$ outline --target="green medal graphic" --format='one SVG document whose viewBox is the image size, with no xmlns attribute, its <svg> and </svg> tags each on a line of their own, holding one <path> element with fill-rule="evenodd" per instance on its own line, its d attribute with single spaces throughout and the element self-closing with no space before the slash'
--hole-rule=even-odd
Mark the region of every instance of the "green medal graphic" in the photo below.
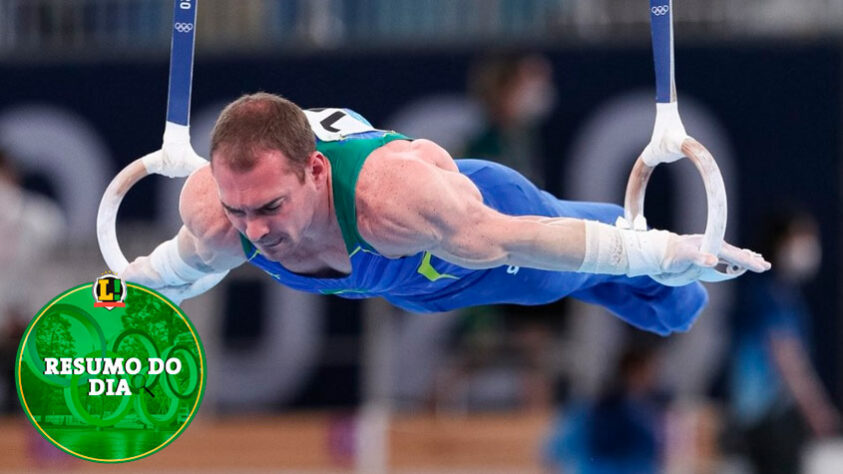
<svg viewBox="0 0 843 474">
<path fill-rule="evenodd" d="M 95 282 L 75 287 L 53 299 L 38 312 L 24 333 L 15 362 L 15 379 L 21 404 L 28 418 L 41 434 L 60 449 L 79 458 L 104 463 L 126 462 L 143 458 L 163 448 L 177 438 L 191 422 L 201 403 L 206 383 L 206 364 L 203 346 L 194 327 L 178 306 L 154 291 L 132 283 L 124 284 L 118 277 L 107 276 Z M 121 293 L 115 298 L 114 290 Z"/>
</svg>

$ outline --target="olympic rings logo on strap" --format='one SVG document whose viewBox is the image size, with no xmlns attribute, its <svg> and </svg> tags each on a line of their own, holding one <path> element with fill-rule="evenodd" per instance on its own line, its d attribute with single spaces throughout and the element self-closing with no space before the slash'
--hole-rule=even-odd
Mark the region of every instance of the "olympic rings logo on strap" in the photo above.
<svg viewBox="0 0 843 474">
<path fill-rule="evenodd" d="M 192 31 L 194 27 L 192 23 L 188 23 L 178 22 L 174 24 L 174 28 L 177 32 L 184 33 L 188 33 Z"/>
<path fill-rule="evenodd" d="M 670 8 L 669 5 L 663 5 L 661 6 L 655 6 L 651 8 L 651 12 L 655 15 L 657 16 L 661 16 L 665 15 L 669 12 Z"/>
</svg>

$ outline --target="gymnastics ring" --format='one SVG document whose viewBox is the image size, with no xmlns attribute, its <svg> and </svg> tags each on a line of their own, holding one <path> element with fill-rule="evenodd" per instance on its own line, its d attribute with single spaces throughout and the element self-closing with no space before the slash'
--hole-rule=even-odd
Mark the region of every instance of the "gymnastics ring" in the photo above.
<svg viewBox="0 0 843 474">
<path fill-rule="evenodd" d="M 646 188 L 653 169 L 661 163 L 670 163 L 686 157 L 693 162 L 704 182 L 707 200 L 707 221 L 699 251 L 718 256 L 724 241 L 727 218 L 727 203 L 725 187 L 719 168 L 710 152 L 696 140 L 687 135 L 678 110 L 674 70 L 674 48 L 672 0 L 666 4 L 656 0 L 650 0 L 650 21 L 656 84 L 656 116 L 652 135 L 650 141 L 635 163 L 627 184 L 624 207 L 626 216 L 617 220 L 619 226 L 638 231 L 647 231 L 647 225 L 643 213 Z M 746 268 L 719 259 L 715 267 L 703 267 L 691 264 L 687 270 L 678 273 L 650 275 L 655 280 L 668 286 L 682 286 L 698 280 L 713 282 L 736 278 L 745 272 Z"/>
<path fill-rule="evenodd" d="M 109 268 L 119 275 L 125 270 L 129 263 L 121 250 L 116 233 L 116 219 L 120 204 L 132 186 L 145 177 L 155 173 L 170 177 L 186 177 L 208 162 L 194 153 L 189 143 L 189 138 L 186 130 L 174 132 L 165 131 L 165 144 L 163 148 L 134 161 L 118 173 L 108 186 L 99 205 L 97 219 L 97 237 L 101 252 Z M 203 293 L 215 285 L 227 275 L 226 271 L 207 275 L 184 288 L 159 290 L 178 305 L 183 300 Z M 172 142 L 168 142 L 170 132 L 174 138 Z"/>
<path fill-rule="evenodd" d="M 702 177 L 707 197 L 707 222 L 700 249 L 703 252 L 718 255 L 724 240 L 728 212 L 725 186 L 718 166 L 710 152 L 695 139 L 685 136 L 680 145 L 681 154 L 692 162 Z M 624 206 L 626 223 L 636 230 L 646 230 L 646 220 L 643 213 L 646 188 L 655 166 L 668 160 L 653 160 L 649 145 L 635 163 L 627 184 Z M 705 268 L 694 266 L 682 273 L 675 275 L 656 275 L 652 277 L 663 284 L 673 286 L 681 286 L 697 279 L 710 282 L 722 281 L 735 278 L 746 272 L 746 268 L 729 264 L 721 260 L 715 268 Z"/>
</svg>

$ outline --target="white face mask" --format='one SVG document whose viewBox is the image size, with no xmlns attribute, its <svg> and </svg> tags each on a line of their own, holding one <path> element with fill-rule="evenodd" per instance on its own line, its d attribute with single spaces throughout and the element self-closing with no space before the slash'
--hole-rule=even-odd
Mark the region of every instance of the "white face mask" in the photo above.
<svg viewBox="0 0 843 474">
<path fill-rule="evenodd" d="M 531 77 L 523 80 L 514 98 L 513 113 L 515 120 L 521 123 L 531 124 L 540 121 L 549 115 L 556 103 L 556 91 L 553 85 L 548 78 L 540 76 L 536 77 Z"/>
<path fill-rule="evenodd" d="M 778 252 L 776 271 L 783 275 L 787 280 L 799 283 L 808 280 L 817 274 L 822 258 L 822 252 L 820 243 L 817 237 L 811 234 L 801 234 L 793 237 L 783 243 Z"/>
</svg>

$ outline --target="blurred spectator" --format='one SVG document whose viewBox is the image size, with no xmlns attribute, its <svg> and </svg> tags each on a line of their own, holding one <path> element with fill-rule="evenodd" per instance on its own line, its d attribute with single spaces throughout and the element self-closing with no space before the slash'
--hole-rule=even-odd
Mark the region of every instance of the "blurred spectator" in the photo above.
<svg viewBox="0 0 843 474">
<path fill-rule="evenodd" d="M 28 321 L 40 305 L 46 302 L 44 296 L 37 293 L 38 272 L 45 272 L 50 269 L 45 265 L 53 249 L 63 235 L 63 217 L 57 206 L 46 198 L 23 189 L 8 156 L 0 149 L 0 239 L 0 326 L 0 413 L 7 413 L 17 408 L 17 396 L 13 377 L 14 371 L 14 360 L 20 339 Z"/>
<path fill-rule="evenodd" d="M 452 387 L 444 392 L 439 391 L 439 401 L 480 410 L 520 408 L 530 410 L 543 410 L 549 406 L 551 395 L 551 369 L 547 362 L 552 340 L 551 327 L 557 325 L 561 318 L 556 304 L 543 308 L 529 308 L 506 305 L 478 307 L 462 311 L 463 329 L 458 336 L 455 359 L 452 369 L 442 377 L 441 387 Z M 464 150 L 453 156 L 488 159 L 516 169 L 542 188 L 544 181 L 544 159 L 539 149 L 537 137 L 540 124 L 553 108 L 556 94 L 552 81 L 551 64 L 543 56 L 516 54 L 489 57 L 476 62 L 469 71 L 468 90 L 482 111 L 481 121 L 465 142 Z"/>
<path fill-rule="evenodd" d="M 662 410 L 656 399 L 656 353 L 652 344 L 637 343 L 628 347 L 620 359 L 611 386 L 596 401 L 574 402 L 569 405 L 556 423 L 546 445 L 544 454 L 546 463 L 555 472 L 570 474 L 653 474 L 660 471 L 660 462 L 662 458 Z"/>
<path fill-rule="evenodd" d="M 730 369 L 731 421 L 736 425 L 737 445 L 748 457 L 758 474 L 799 473 L 801 450 L 807 438 L 828 436 L 838 431 L 839 417 L 813 367 L 810 357 L 810 313 L 799 287 L 815 275 L 821 261 L 821 250 L 817 222 L 809 215 L 798 212 L 786 212 L 769 220 L 760 249 L 773 264 L 772 271 L 741 280 L 744 285 L 734 323 L 732 365 Z"/>
<path fill-rule="evenodd" d="M 553 82 L 551 65 L 544 57 L 536 55 L 500 56 L 483 60 L 474 65 L 469 74 L 469 91 L 483 107 L 486 123 L 479 133 L 470 139 L 462 156 L 487 159 L 499 162 L 519 171 L 541 188 L 545 185 L 544 172 L 544 160 L 538 142 L 538 128 L 555 106 L 556 92 Z"/>
<path fill-rule="evenodd" d="M 267 40 L 267 30 L 270 23 L 277 20 L 273 18 L 268 7 L 272 6 L 286 12 L 296 8 L 296 2 L 277 2 L 230 0 L 217 0 L 213 2 L 205 2 L 197 8 L 198 40 L 223 47 L 227 45 L 256 46 Z"/>
<path fill-rule="evenodd" d="M 437 407 L 451 411 L 496 411 L 509 410 L 544 411 L 550 406 L 552 369 L 549 354 L 552 342 L 551 325 L 545 319 L 558 319 L 557 315 L 545 316 L 540 312 L 518 312 L 508 305 L 474 307 L 461 311 L 461 326 L 456 335 L 451 360 L 438 375 L 434 394 Z"/>
</svg>

